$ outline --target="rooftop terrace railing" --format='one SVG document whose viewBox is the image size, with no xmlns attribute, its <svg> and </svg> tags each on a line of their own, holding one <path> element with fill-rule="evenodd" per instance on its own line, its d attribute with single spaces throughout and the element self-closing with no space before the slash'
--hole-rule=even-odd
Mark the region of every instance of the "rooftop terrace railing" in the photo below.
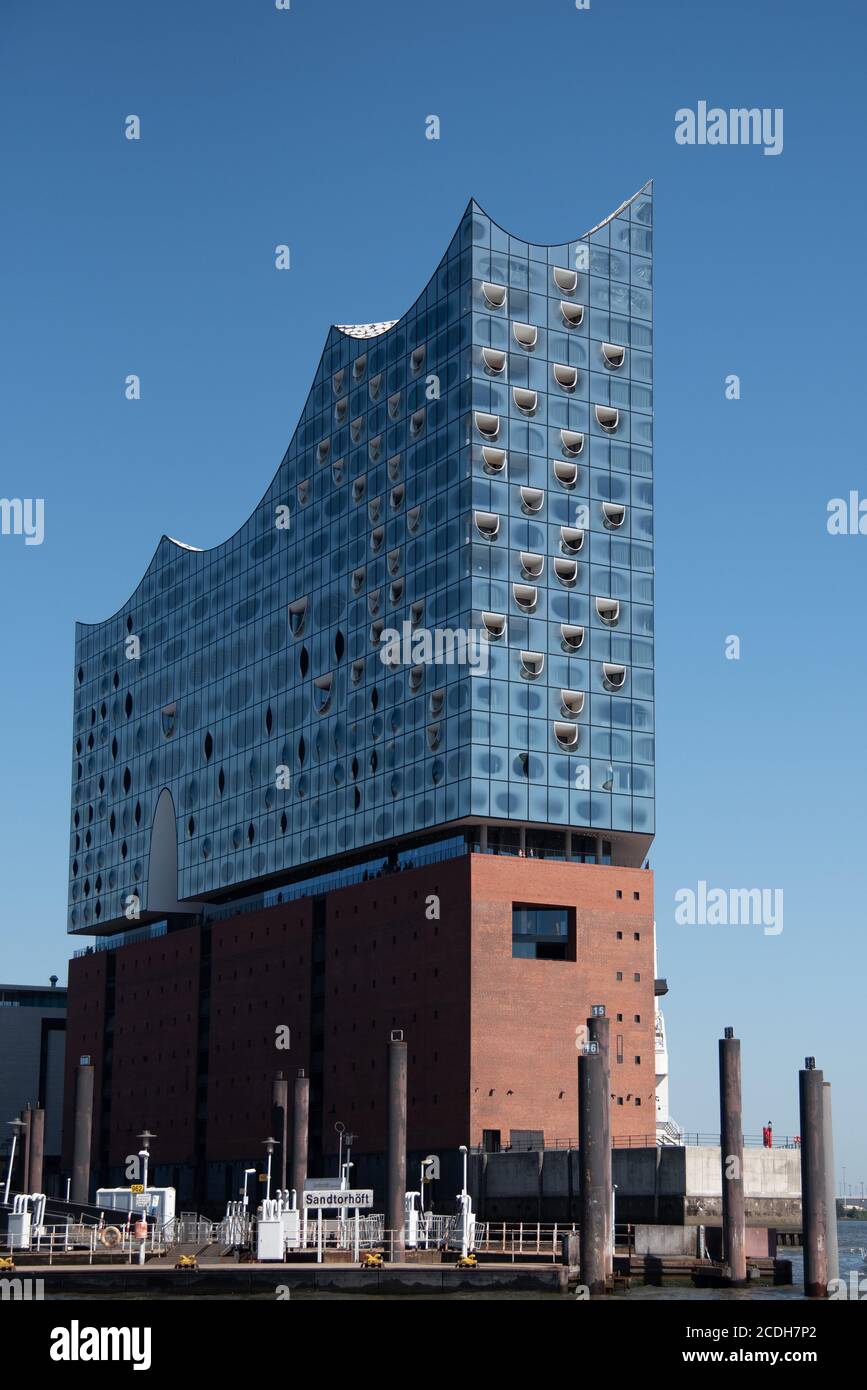
<svg viewBox="0 0 867 1390">
<path fill-rule="evenodd" d="M 616 1136 L 612 1138 L 612 1148 L 638 1148 L 696 1146 L 719 1147 L 721 1142 L 720 1134 L 696 1132 L 682 1132 L 678 1140 L 670 1135 L 646 1135 Z M 543 1150 L 579 1149 L 578 1137 L 570 1138 L 546 1139 L 540 1142 L 528 1141 L 519 1141 L 509 1144 L 502 1144 L 498 1150 L 486 1150 L 480 1145 L 472 1146 L 471 1152 L 477 1154 L 488 1152 L 531 1152 Z M 774 1136 L 772 1149 L 800 1149 L 800 1136 Z M 764 1147 L 764 1136 L 746 1134 L 743 1141 L 745 1147 Z"/>
</svg>

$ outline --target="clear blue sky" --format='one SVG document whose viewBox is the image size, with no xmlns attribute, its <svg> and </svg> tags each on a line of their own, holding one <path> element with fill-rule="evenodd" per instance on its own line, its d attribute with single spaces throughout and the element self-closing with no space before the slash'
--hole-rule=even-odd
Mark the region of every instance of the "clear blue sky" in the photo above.
<svg viewBox="0 0 867 1390">
<path fill-rule="evenodd" d="M 113 613 L 138 581 L 162 532 L 208 547 L 234 531 L 263 493 L 289 439 L 330 323 L 399 317 L 429 277 L 471 195 L 514 234 L 552 243 L 584 232 L 652 176 L 655 180 L 658 761 L 657 914 L 661 973 L 668 975 L 673 1114 L 690 1129 L 717 1130 L 716 1039 L 729 1022 L 744 1041 L 747 1130 L 797 1131 L 797 1069 L 811 1052 L 834 1083 L 839 1173 L 867 1182 L 862 1021 L 865 1004 L 865 537 L 827 535 L 826 501 L 867 485 L 861 429 L 864 306 L 864 9 L 855 3 L 596 0 L 582 13 L 568 0 L 517 3 L 294 0 L 288 13 L 266 0 L 152 0 L 147 4 L 5 0 L 0 25 L 0 146 L 3 170 L 0 496 L 45 498 L 45 544 L 0 536 L 2 623 L 0 830 L 3 979 L 34 983 L 65 972 L 73 624 Z M 708 105 L 784 108 L 784 152 L 774 158 L 753 147 L 680 147 L 674 139 L 676 109 Z M 703 879 L 713 886 L 783 888 L 785 930 L 675 925 L 674 893 Z M 293 270 L 274 271 L 275 244 L 291 245 Z M 126 374 L 141 375 L 142 401 L 124 400 Z M 741 376 L 742 399 L 724 400 L 726 374 Z M 441 141 L 424 139 L 426 115 L 440 115 Z M 741 637 L 741 660 L 724 660 L 726 635 Z M 141 117 L 141 141 L 123 138 L 127 115 Z"/>
</svg>

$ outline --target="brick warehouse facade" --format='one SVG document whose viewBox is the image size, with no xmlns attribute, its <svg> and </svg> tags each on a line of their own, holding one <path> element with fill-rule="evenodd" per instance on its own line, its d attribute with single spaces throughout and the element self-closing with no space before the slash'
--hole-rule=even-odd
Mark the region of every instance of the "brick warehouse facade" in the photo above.
<svg viewBox="0 0 867 1390">
<path fill-rule="evenodd" d="M 311 1172 L 333 1172 L 338 1120 L 354 1133 L 357 1178 L 378 1185 L 386 1134 L 386 1042 L 392 1028 L 403 1028 L 409 1047 L 408 1148 L 411 1162 L 429 1152 L 454 1153 L 460 1144 L 505 1146 L 519 1135 L 560 1142 L 576 1138 L 576 1031 L 595 1004 L 604 1003 L 611 1021 L 612 1127 L 616 1140 L 654 1135 L 654 980 L 652 874 L 644 869 L 471 854 L 213 922 L 180 927 L 160 937 L 78 957 L 71 962 L 65 1163 L 71 1160 L 73 1072 L 81 1054 L 90 1055 L 97 1072 L 93 1151 L 97 1182 L 122 1182 L 125 1157 L 138 1149 L 137 1134 L 147 1126 L 154 1134 L 155 1181 L 176 1184 L 181 1199 L 216 1209 L 238 1190 L 242 1168 L 259 1164 L 271 1121 L 271 1083 L 277 1070 L 293 1078 L 300 1067 L 311 1076 Z M 512 956 L 512 905 L 529 903 L 574 908 L 574 930 L 567 960 L 523 959 Z M 277 1049 L 276 1029 L 287 1026 L 292 1046 Z"/>
</svg>

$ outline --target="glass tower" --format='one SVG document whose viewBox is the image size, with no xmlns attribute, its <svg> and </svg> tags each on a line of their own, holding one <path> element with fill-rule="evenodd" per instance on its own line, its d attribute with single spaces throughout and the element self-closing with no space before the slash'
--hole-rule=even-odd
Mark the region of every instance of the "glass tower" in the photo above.
<svg viewBox="0 0 867 1390">
<path fill-rule="evenodd" d="M 471 201 L 436 272 L 413 307 L 398 322 L 332 326 L 295 434 L 262 501 L 234 537 L 206 552 L 163 537 L 137 589 L 114 616 L 76 631 L 69 930 L 114 931 L 207 901 L 218 902 L 398 846 L 461 832 L 479 849 L 640 864 L 653 836 L 652 205 L 649 184 L 585 236 L 556 246 L 533 245 L 507 234 Z"/>
</svg>

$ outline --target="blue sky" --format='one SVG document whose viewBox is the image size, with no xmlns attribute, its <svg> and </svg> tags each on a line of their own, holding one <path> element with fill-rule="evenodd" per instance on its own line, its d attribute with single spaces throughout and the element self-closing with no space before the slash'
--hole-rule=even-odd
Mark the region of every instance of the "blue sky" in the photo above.
<svg viewBox="0 0 867 1390">
<path fill-rule="evenodd" d="M 744 1039 L 745 1129 L 797 1132 L 797 1070 L 809 1052 L 834 1083 L 838 1171 L 867 1182 L 863 1081 L 865 863 L 864 594 L 867 536 L 829 536 L 826 503 L 867 485 L 857 421 L 862 369 L 864 184 L 863 9 L 853 3 L 649 3 L 645 0 L 521 3 L 294 0 L 288 13 L 266 0 L 153 0 L 146 5 L 5 2 L 0 20 L 0 152 L 3 175 L 0 495 L 45 498 L 45 543 L 0 535 L 3 648 L 0 701 L 4 739 L 0 808 L 4 980 L 35 982 L 64 971 L 73 625 L 113 613 L 139 579 L 162 532 L 208 547 L 232 533 L 260 498 L 288 442 L 330 323 L 396 318 L 411 304 L 444 250 L 470 195 L 515 235 L 550 243 L 583 233 L 652 176 L 655 182 L 658 829 L 654 850 L 660 971 L 668 977 L 673 1114 L 690 1129 L 717 1131 L 716 1040 L 727 1023 Z M 674 893 L 701 881 L 724 888 L 782 888 L 785 930 L 676 925 Z M 698 105 L 784 109 L 784 151 L 676 144 L 675 111 Z M 292 272 L 274 271 L 275 244 L 292 246 Z M 126 374 L 141 376 L 142 400 L 124 400 Z M 141 141 L 124 139 L 126 115 L 141 117 Z M 724 399 L 727 374 L 741 377 L 741 400 Z M 425 140 L 426 115 L 440 116 L 441 140 Z M 724 659 L 727 635 L 741 637 L 741 660 Z"/>
</svg>

